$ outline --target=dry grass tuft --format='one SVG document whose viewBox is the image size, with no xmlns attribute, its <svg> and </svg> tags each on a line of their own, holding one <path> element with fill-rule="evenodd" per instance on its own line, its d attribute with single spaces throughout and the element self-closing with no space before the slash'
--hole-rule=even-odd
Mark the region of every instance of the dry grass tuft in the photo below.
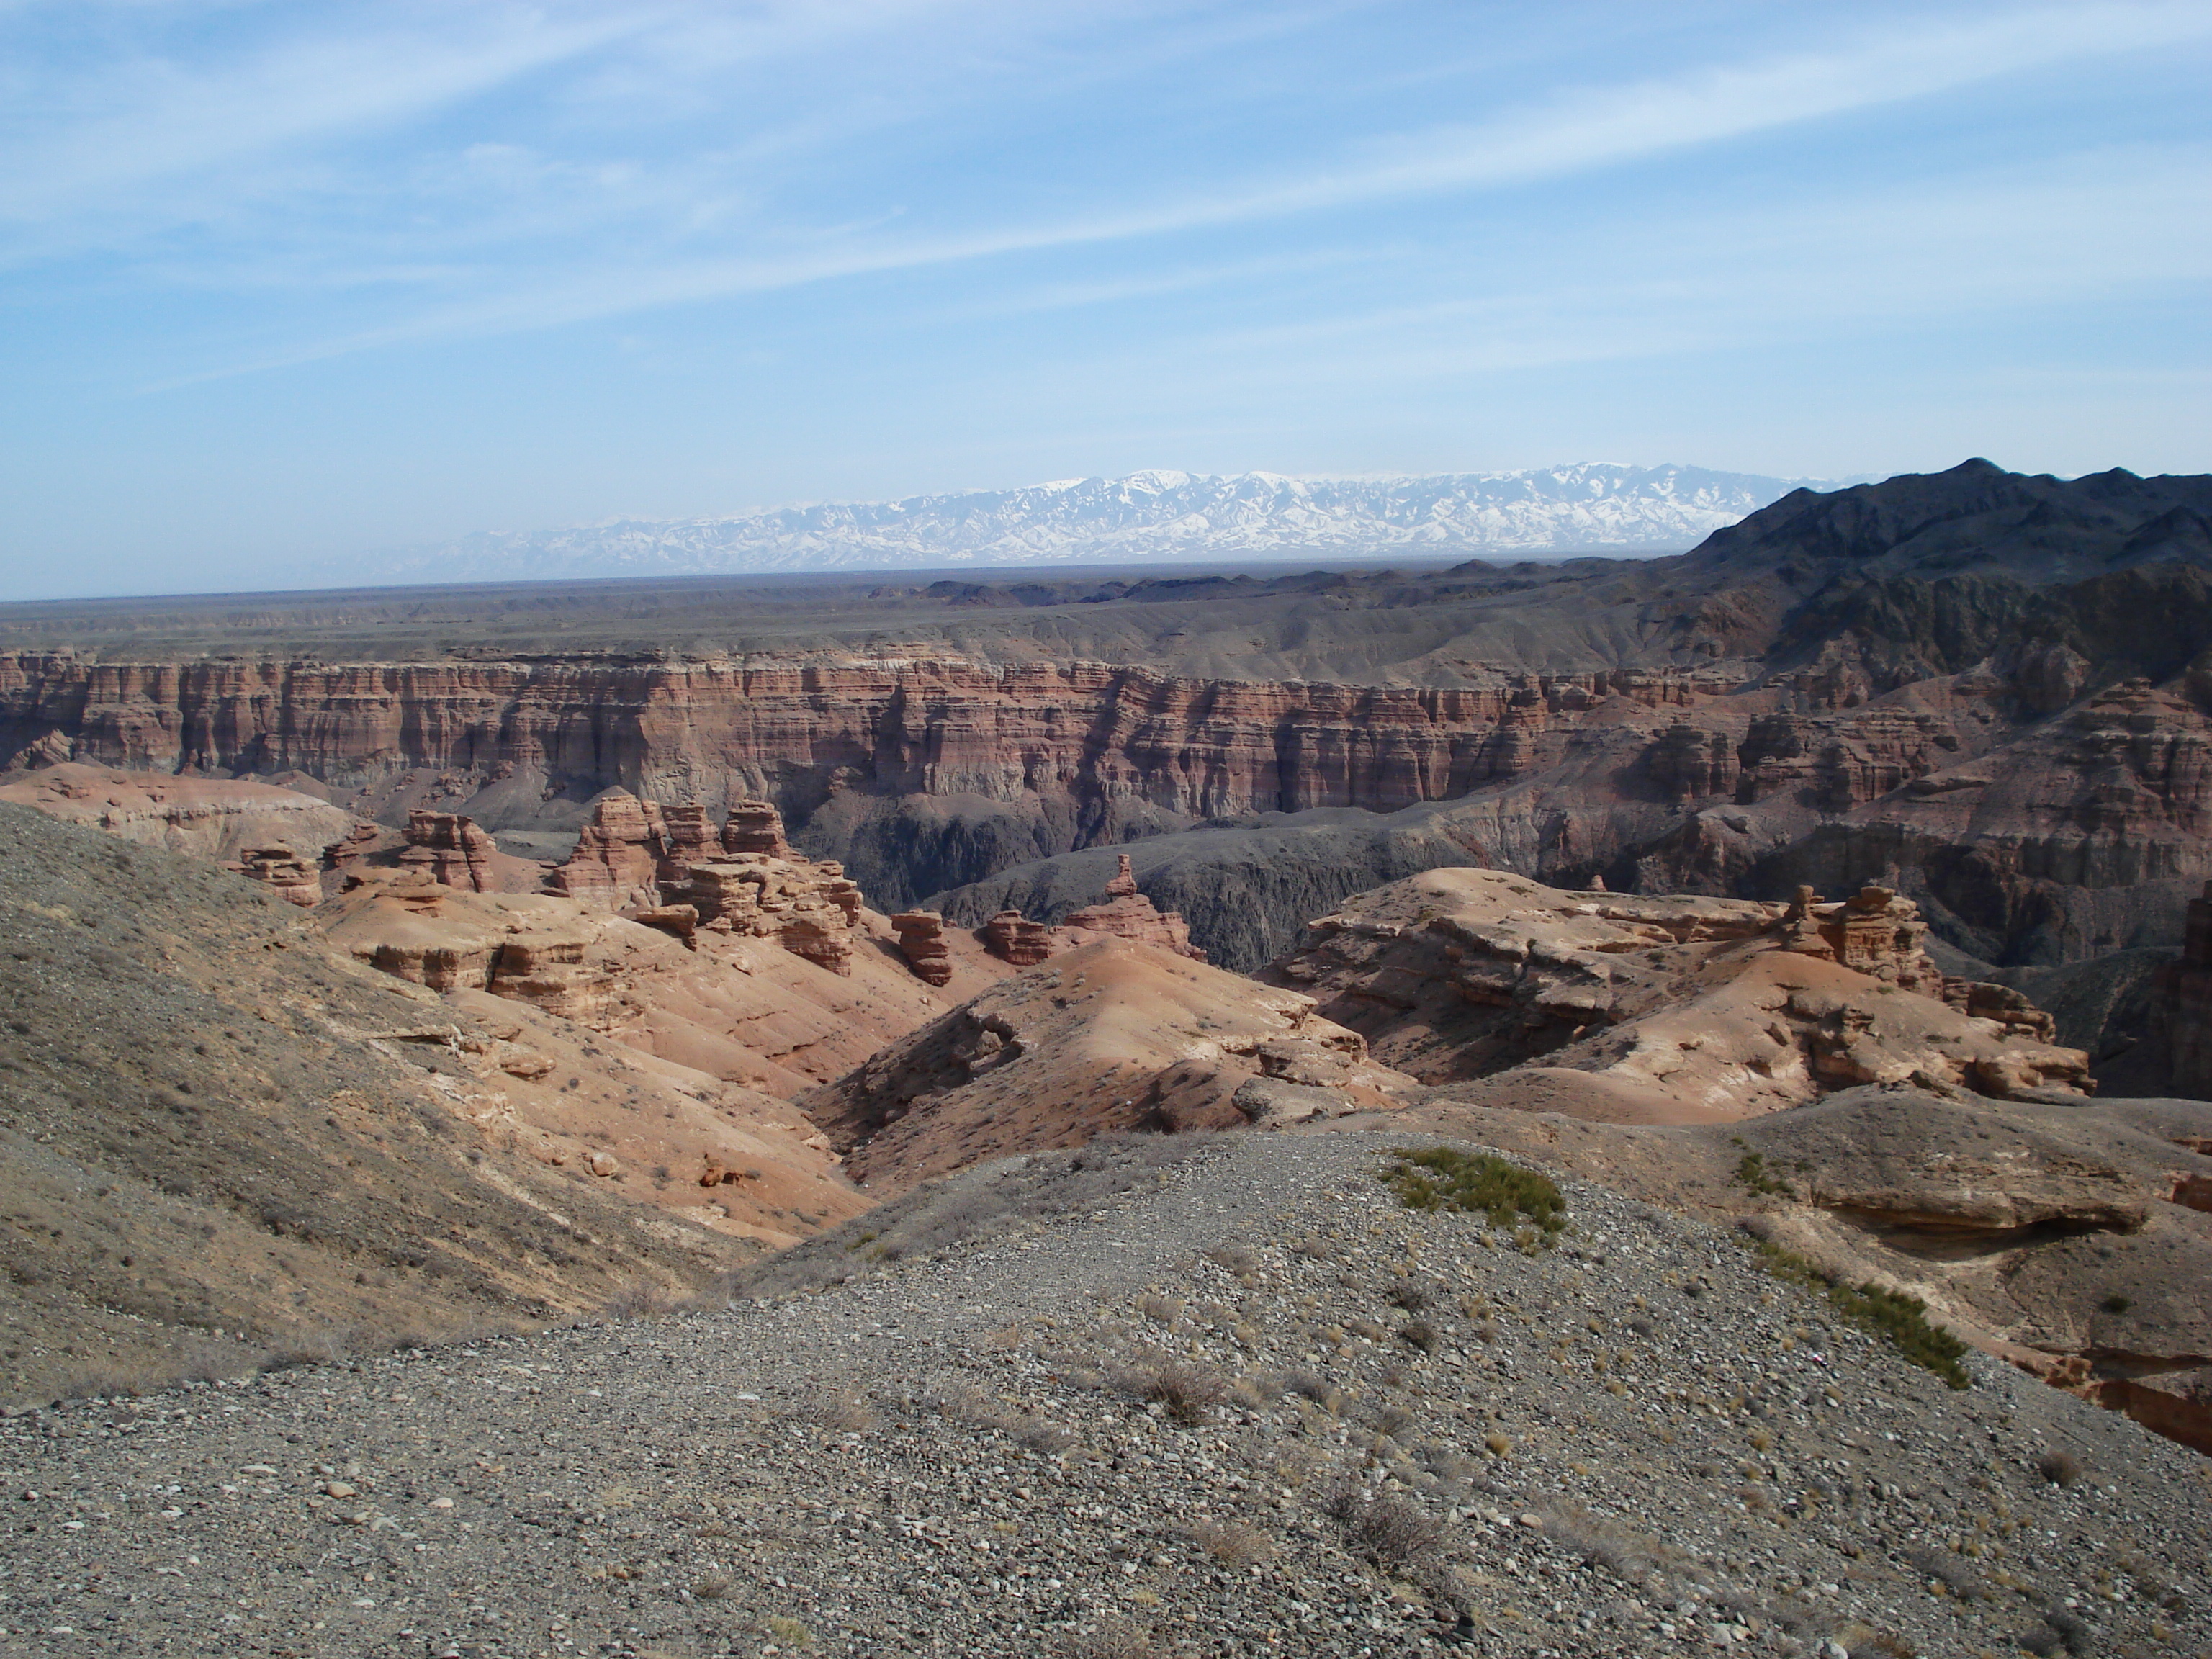
<svg viewBox="0 0 2212 1659">
<path fill-rule="evenodd" d="M 1217 1561 L 1233 1570 L 1243 1570 L 1271 1559 L 1276 1550 L 1273 1539 L 1255 1528 L 1232 1522 L 1200 1522 L 1192 1528 L 1192 1540 Z"/>
<path fill-rule="evenodd" d="M 1328 1500 L 1328 1513 L 1343 1531 L 1347 1547 L 1380 1568 L 1396 1572 L 1429 1574 L 1442 1565 L 1446 1534 L 1442 1524 L 1409 1500 L 1394 1496 L 1370 1498 L 1356 1485 L 1341 1488 Z"/>
<path fill-rule="evenodd" d="M 1232 1395 L 1228 1381 L 1215 1371 L 1174 1361 L 1162 1364 L 1134 1370 L 1126 1375 L 1121 1384 L 1126 1391 L 1163 1405 L 1170 1419 L 1188 1427 L 1206 1420 L 1216 1407 L 1226 1402 Z"/>
</svg>

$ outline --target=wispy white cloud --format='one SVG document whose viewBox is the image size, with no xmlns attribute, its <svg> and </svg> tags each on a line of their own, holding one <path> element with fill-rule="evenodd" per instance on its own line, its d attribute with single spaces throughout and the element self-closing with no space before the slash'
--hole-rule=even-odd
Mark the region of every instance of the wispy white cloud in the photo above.
<svg viewBox="0 0 2212 1659">
<path fill-rule="evenodd" d="M 1204 381 L 1221 395 L 1290 386 L 1413 386 L 1514 371 L 1844 338 L 1933 319 L 1996 319 L 2040 307 L 2198 291 L 2212 281 L 2212 146 L 2100 148 L 2033 169 L 1992 169 L 1876 194 L 1833 195 L 1800 207 L 1628 217 L 1553 242 L 1498 272 L 1469 276 L 1450 297 L 1179 336 L 1170 349 L 1116 358 L 1116 376 Z"/>
<path fill-rule="evenodd" d="M 2212 36 L 2212 8 L 2167 0 L 2034 8 L 1903 28 L 1892 22 L 1820 52 L 1798 52 L 1610 86 L 1588 86 L 1477 122 L 1437 126 L 1372 142 L 1292 178 L 1248 179 L 1194 191 L 1159 179 L 1150 199 L 961 228 L 934 225 L 927 203 L 873 229 L 815 227 L 763 216 L 774 182 L 716 172 L 703 161 L 675 175 L 645 167 L 616 189 L 568 188 L 532 206 L 518 196 L 456 239 L 483 250 L 499 234 L 556 234 L 564 212 L 603 227 L 613 215 L 658 229 L 628 240 L 622 256 L 579 251 L 549 278 L 507 273 L 493 260 L 442 301 L 389 321 L 161 382 L 165 387 L 423 339 L 544 328 L 672 304 L 1061 249 L 1130 242 L 1424 196 L 1499 189 L 1614 167 L 1937 94 L 2096 55 L 2136 52 Z M 717 198 L 731 205 L 721 223 L 699 205 Z"/>
</svg>

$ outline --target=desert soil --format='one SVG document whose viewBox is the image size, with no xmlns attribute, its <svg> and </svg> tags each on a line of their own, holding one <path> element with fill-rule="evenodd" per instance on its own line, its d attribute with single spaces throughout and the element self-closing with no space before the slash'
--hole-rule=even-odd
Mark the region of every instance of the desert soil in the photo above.
<svg viewBox="0 0 2212 1659">
<path fill-rule="evenodd" d="M 0 1426 L 10 1547 L 0 1569 L 0 1654 L 123 1655 L 1389 1654 L 1442 1650 L 1573 1656 L 1729 1650 L 1778 1655 L 2210 1652 L 2205 1460 L 1978 1355 L 1958 1392 L 1759 1267 L 1741 1238 L 1569 1182 L 1570 1224 L 1550 1249 L 1468 1215 L 1408 1211 L 1378 1179 L 1397 1137 L 1351 1134 L 1118 1142 L 973 1170 L 776 1259 L 729 1305 L 15 1414 Z"/>
</svg>

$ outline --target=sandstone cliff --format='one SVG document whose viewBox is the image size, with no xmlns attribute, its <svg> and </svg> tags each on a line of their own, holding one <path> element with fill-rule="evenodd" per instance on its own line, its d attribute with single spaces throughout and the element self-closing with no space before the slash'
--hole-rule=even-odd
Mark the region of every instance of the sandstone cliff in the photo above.
<svg viewBox="0 0 2212 1659">
<path fill-rule="evenodd" d="M 1786 907 L 1728 900 L 1562 892 L 1497 872 L 1438 870 L 1373 892 L 1311 925 L 1300 945 L 1261 976 L 1315 994 L 1325 1015 L 1366 1036 L 1378 1059 L 1433 1085 L 1487 1078 L 1541 1061 L 1550 1109 L 1622 1122 L 1692 1122 L 1756 1117 L 1855 1084 L 1929 1079 L 2002 1097 L 2072 1094 L 2087 1085 L 2087 1056 L 2053 1044 L 2051 1021 L 2006 988 L 1948 981 L 1921 948 L 1925 929 L 1912 904 L 1878 888 L 1828 904 L 1802 895 Z"/>
<path fill-rule="evenodd" d="M 1342 895 L 1438 863 L 1488 863 L 1560 883 L 1778 898 L 1796 885 L 1897 887 L 1958 947 L 1990 965 L 2049 965 L 2176 941 L 2180 900 L 2211 874 L 2203 750 L 2212 694 L 2212 601 L 2201 527 L 2212 484 L 2195 478 L 2021 478 L 1976 461 L 1942 474 L 1784 500 L 1682 559 L 1527 568 L 1007 587 L 1005 605 L 933 610 L 910 593 L 785 609 L 743 645 L 678 654 L 497 652 L 462 634 L 409 662 L 321 662 L 301 653 L 111 662 L 83 651 L 21 649 L 0 659 L 0 755 L 305 780 L 396 827 L 414 807 L 468 815 L 493 831 L 576 830 L 608 787 L 715 815 L 747 799 L 779 804 L 804 851 L 836 859 L 879 907 L 929 907 L 972 927 L 1006 907 L 1051 925 L 1095 894 L 1030 869 L 987 897 L 952 890 L 1074 850 L 1176 834 L 1231 873 L 1210 898 L 1193 855 L 1178 889 L 1136 847 L 1139 882 L 1219 962 L 1254 966 Z M 1279 875 L 1248 848 L 1311 830 L 1314 857 Z"/>
</svg>

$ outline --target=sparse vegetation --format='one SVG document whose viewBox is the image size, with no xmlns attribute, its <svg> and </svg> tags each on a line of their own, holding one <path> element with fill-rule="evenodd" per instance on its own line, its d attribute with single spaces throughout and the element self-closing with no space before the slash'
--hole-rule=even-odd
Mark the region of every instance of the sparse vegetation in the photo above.
<svg viewBox="0 0 2212 1659">
<path fill-rule="evenodd" d="M 1753 1151 L 1746 1151 L 1739 1161 L 1732 1176 L 1735 1182 L 1755 1194 L 1786 1194 L 1790 1190 L 1787 1182 L 1775 1176 L 1766 1165 L 1762 1154 Z"/>
<path fill-rule="evenodd" d="M 1170 1363 L 1133 1372 L 1124 1384 L 1131 1393 L 1161 1404 L 1172 1421 L 1188 1426 L 1205 1421 L 1231 1396 L 1228 1381 L 1215 1371 L 1176 1363 Z"/>
<path fill-rule="evenodd" d="M 1504 1228 L 1524 1220 L 1548 1236 L 1566 1225 L 1566 1206 L 1556 1183 L 1547 1177 L 1492 1154 L 1441 1147 L 1399 1150 L 1382 1178 L 1407 1208 L 1423 1211 L 1449 1210 L 1484 1215 L 1493 1227 Z"/>
<path fill-rule="evenodd" d="M 620 1288 L 603 1304 L 600 1311 L 603 1318 L 618 1322 L 658 1318 L 673 1310 L 673 1300 L 663 1287 L 642 1279 Z"/>
<path fill-rule="evenodd" d="M 1341 1528 L 1347 1547 L 1380 1568 L 1398 1572 L 1427 1572 L 1440 1564 L 1446 1537 L 1443 1525 L 1412 1501 L 1390 1495 L 1370 1497 L 1357 1486 L 1346 1486 L 1330 1497 L 1327 1513 Z"/>
<path fill-rule="evenodd" d="M 2071 1487 L 2086 1474 L 2086 1467 L 2075 1455 L 2063 1450 L 2056 1450 L 2040 1456 L 2036 1465 L 2039 1474 L 2050 1484 L 2062 1487 Z"/>
<path fill-rule="evenodd" d="M 1853 1287 L 1828 1278 L 1810 1259 L 1761 1239 L 1753 1246 L 1760 1266 L 1775 1276 L 1823 1295 L 1845 1320 L 1888 1341 L 1902 1356 L 1941 1378 L 1950 1389 L 1964 1390 L 1972 1381 L 1960 1361 L 1969 1350 L 1962 1340 L 1928 1321 L 1925 1304 L 1917 1298 L 1869 1284 Z"/>
<path fill-rule="evenodd" d="M 1242 1244 L 1225 1243 L 1209 1249 L 1204 1253 L 1206 1259 L 1240 1278 L 1256 1273 L 1262 1264 L 1258 1253 Z"/>
<path fill-rule="evenodd" d="M 1231 1569 L 1241 1570 L 1269 1560 L 1275 1552 L 1273 1540 L 1257 1528 L 1235 1522 L 1201 1522 L 1192 1528 L 1192 1539 L 1215 1560 Z"/>
</svg>

